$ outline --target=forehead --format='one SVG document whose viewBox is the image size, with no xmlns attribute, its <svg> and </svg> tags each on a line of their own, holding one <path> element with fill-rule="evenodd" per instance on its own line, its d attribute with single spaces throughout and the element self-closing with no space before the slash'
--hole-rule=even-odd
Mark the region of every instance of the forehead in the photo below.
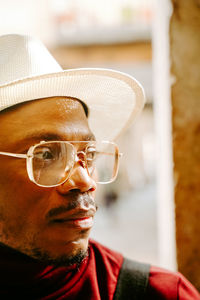
<svg viewBox="0 0 200 300">
<path fill-rule="evenodd" d="M 92 134 L 89 128 L 88 121 L 83 107 L 79 101 L 73 98 L 61 97 L 51 97 L 53 98 L 48 98 L 31 101 L 20 105 L 0 115 L 1 128 L 0 139 L 8 142 L 16 143 L 20 141 L 30 141 L 35 142 L 43 140 L 59 139 L 66 140 L 80 140 L 91 139 Z"/>
</svg>

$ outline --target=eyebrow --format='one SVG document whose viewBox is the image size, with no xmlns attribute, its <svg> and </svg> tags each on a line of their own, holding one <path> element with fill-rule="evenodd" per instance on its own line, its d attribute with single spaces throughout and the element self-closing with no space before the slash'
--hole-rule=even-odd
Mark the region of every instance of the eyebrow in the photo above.
<svg viewBox="0 0 200 300">
<path fill-rule="evenodd" d="M 51 132 L 37 132 L 39 133 L 33 132 L 35 133 L 30 133 L 23 137 L 23 140 L 30 141 L 28 140 L 45 141 L 66 141 L 70 139 L 63 138 L 63 136 L 62 135 Z M 81 140 L 84 141 L 95 141 L 96 139 L 93 133 L 88 133 L 90 134 L 85 134 L 83 135 Z"/>
</svg>

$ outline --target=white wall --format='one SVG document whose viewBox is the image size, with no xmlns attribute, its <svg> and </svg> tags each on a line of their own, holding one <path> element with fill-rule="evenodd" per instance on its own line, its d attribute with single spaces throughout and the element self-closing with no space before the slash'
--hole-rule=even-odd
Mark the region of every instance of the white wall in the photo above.
<svg viewBox="0 0 200 300">
<path fill-rule="evenodd" d="M 153 26 L 153 84 L 155 116 L 155 126 L 157 138 L 157 194 L 158 216 L 159 264 L 166 268 L 174 270 L 176 269 L 176 256 L 175 233 L 174 205 L 173 188 L 172 136 L 171 131 L 171 111 L 170 88 L 171 85 L 170 70 L 169 39 L 169 25 L 171 10 L 170 0 L 155 0 L 155 18 Z"/>
<path fill-rule="evenodd" d="M 0 35 L 11 33 L 16 33 L 34 35 L 41 39 L 44 42 L 49 45 L 53 42 L 54 38 L 54 30 L 53 25 L 51 21 L 51 12 L 49 2 L 49 0 L 0 0 Z"/>
</svg>

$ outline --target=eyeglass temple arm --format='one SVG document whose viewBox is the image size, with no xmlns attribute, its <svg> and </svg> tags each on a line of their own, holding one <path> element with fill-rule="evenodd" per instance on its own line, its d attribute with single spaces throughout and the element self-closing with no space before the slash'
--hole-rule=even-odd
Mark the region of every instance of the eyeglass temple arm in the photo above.
<svg viewBox="0 0 200 300">
<path fill-rule="evenodd" d="M 0 150 L 0 155 L 3 155 L 12 157 L 21 158 L 25 158 L 25 159 L 29 157 L 27 154 L 18 154 L 6 152 L 1 152 Z M 108 155 L 112 155 L 114 154 L 102 152 L 100 152 Z M 123 156 L 123 153 L 120 153 L 118 154 L 120 158 L 121 157 Z"/>
<path fill-rule="evenodd" d="M 106 155 L 111 155 L 112 157 L 113 153 L 103 152 L 102 152 L 98 152 Z M 121 157 L 123 156 L 123 153 L 118 153 L 118 156 Z"/>
<path fill-rule="evenodd" d="M 11 156 L 11 157 L 22 158 L 27 158 L 29 157 L 25 154 L 18 154 L 6 152 L 0 152 L 0 155 Z"/>
</svg>

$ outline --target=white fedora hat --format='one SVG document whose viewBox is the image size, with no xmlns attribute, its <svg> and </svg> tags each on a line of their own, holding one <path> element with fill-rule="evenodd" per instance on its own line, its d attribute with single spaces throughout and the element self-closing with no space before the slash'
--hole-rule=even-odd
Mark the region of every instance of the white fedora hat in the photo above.
<svg viewBox="0 0 200 300">
<path fill-rule="evenodd" d="M 113 140 L 133 121 L 143 108 L 145 100 L 143 88 L 136 79 L 126 74 L 116 71 L 108 69 L 92 68 L 86 68 L 63 70 L 41 42 L 33 37 L 14 34 L 0 36 L 0 111 L 13 105 L 31 100 L 55 96 L 68 96 L 77 98 L 85 102 L 89 109 L 89 121 L 90 127 L 97 139 Z"/>
</svg>

